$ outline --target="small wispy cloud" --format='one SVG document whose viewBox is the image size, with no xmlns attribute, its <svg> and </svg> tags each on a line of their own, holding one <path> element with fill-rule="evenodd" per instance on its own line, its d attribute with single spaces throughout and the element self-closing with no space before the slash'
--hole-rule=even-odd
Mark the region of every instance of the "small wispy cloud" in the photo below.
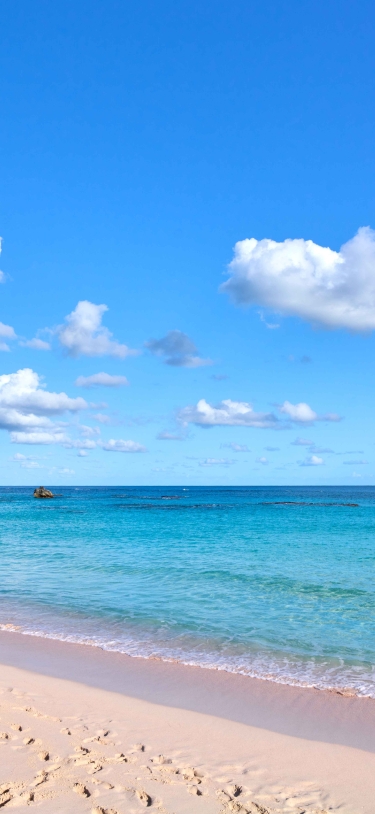
<svg viewBox="0 0 375 814">
<path fill-rule="evenodd" d="M 258 311 L 259 316 L 262 323 L 264 323 L 267 329 L 271 330 L 278 329 L 280 328 L 280 324 L 276 323 L 268 323 L 262 311 Z"/>
<path fill-rule="evenodd" d="M 243 452 L 247 453 L 251 451 L 246 444 L 239 444 L 234 442 L 230 442 L 230 443 L 221 444 L 221 448 L 229 448 L 236 452 Z"/>
<path fill-rule="evenodd" d="M 147 451 L 145 447 L 141 444 L 132 440 L 115 439 L 111 439 L 107 441 L 96 442 L 103 450 L 111 452 L 130 453 L 143 453 Z"/>
<path fill-rule="evenodd" d="M 75 384 L 78 387 L 88 388 L 99 387 L 106 387 L 117 388 L 128 385 L 129 383 L 126 377 L 121 375 L 112 375 L 105 372 L 100 372 L 86 377 L 84 376 L 80 376 L 76 379 Z"/>
<path fill-rule="evenodd" d="M 157 435 L 156 437 L 158 440 L 183 441 L 187 438 L 185 435 L 181 433 L 180 434 L 167 431 L 160 431 Z"/>
<path fill-rule="evenodd" d="M 361 459 L 356 459 L 358 460 L 353 460 L 343 461 L 343 465 L 357 466 L 360 465 L 368 465 L 369 462 L 367 460 Z"/>
<path fill-rule="evenodd" d="M 226 467 L 235 464 L 236 462 L 235 460 L 226 458 L 206 458 L 199 462 L 200 467 L 222 466 Z"/>
<path fill-rule="evenodd" d="M 324 465 L 324 459 L 316 455 L 312 454 L 304 459 L 303 461 L 298 461 L 299 465 L 304 467 L 307 466 L 317 466 Z"/>
<path fill-rule="evenodd" d="M 203 358 L 198 353 L 197 348 L 188 335 L 178 330 L 172 330 L 160 339 L 151 339 L 145 343 L 145 347 L 154 355 L 160 357 L 164 357 L 165 364 L 176 367 L 196 368 L 213 364 L 212 360 Z"/>
<path fill-rule="evenodd" d="M 25 347 L 36 350 L 43 351 L 47 351 L 51 350 L 51 344 L 48 342 L 38 337 L 35 337 L 29 340 L 20 340 L 18 344 L 22 347 Z"/>
</svg>

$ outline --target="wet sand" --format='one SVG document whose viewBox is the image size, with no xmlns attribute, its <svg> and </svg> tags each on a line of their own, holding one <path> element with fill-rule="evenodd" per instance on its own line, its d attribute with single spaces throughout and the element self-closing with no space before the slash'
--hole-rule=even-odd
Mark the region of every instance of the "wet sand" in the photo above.
<svg viewBox="0 0 375 814">
<path fill-rule="evenodd" d="M 375 739 L 375 701 L 341 696 L 335 693 L 285 686 L 222 672 L 129 657 L 85 646 L 69 644 L 14 633 L 0 632 L 0 803 L 5 809 L 27 805 L 46 812 L 88 812 L 118 814 L 141 811 L 145 807 L 167 814 L 216 814 L 229 812 L 266 814 L 339 811 L 345 814 L 374 814 Z"/>
</svg>

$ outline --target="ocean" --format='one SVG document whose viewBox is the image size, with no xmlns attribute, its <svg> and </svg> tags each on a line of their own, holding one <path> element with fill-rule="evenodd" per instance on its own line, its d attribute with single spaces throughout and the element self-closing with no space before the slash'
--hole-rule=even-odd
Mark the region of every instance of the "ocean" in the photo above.
<svg viewBox="0 0 375 814">
<path fill-rule="evenodd" d="M 342 690 L 375 697 L 375 487 L 51 487 L 58 495 L 52 500 L 36 500 L 30 487 L 4 487 L 0 489 L 0 628 L 90 645 L 142 657 L 157 658 L 245 674 L 284 683 Z"/>
</svg>

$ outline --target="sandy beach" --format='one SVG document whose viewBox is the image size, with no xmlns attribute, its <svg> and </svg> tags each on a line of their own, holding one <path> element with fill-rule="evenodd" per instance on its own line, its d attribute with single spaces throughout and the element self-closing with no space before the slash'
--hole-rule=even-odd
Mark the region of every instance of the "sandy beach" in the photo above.
<svg viewBox="0 0 375 814">
<path fill-rule="evenodd" d="M 334 810 L 348 814 L 373 814 L 373 779 L 375 775 L 375 703 L 371 700 L 308 689 L 285 686 L 231 674 L 142 659 L 137 659 L 87 646 L 68 644 L 4 631 L 0 635 L 0 805 L 6 810 L 27 805 L 47 813 L 90 812 L 97 814 L 126 814 L 148 808 L 167 814 L 216 814 L 228 812 L 259 814 L 288 812 L 318 814 Z"/>
</svg>

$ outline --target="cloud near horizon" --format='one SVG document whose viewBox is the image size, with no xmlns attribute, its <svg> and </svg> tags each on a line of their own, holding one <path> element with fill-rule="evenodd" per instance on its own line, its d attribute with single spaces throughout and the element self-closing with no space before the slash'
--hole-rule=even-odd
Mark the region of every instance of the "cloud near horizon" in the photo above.
<svg viewBox="0 0 375 814">
<path fill-rule="evenodd" d="M 164 363 L 171 366 L 180 367 L 195 368 L 214 364 L 212 360 L 199 357 L 197 348 L 188 335 L 178 330 L 172 330 L 159 340 L 152 339 L 145 343 L 145 347 L 155 356 L 164 357 Z"/>
<path fill-rule="evenodd" d="M 97 442 L 98 446 L 100 446 L 103 450 L 111 452 L 132 453 L 142 453 L 147 452 L 147 448 L 138 443 L 131 440 L 115 439 L 110 439 L 109 441 Z"/>
<path fill-rule="evenodd" d="M 281 243 L 270 239 L 257 240 L 253 238 L 237 241 L 234 250 L 234 257 L 228 267 L 229 279 L 220 286 L 220 290 L 228 293 L 236 305 L 247 305 L 262 306 L 285 316 L 296 316 L 314 325 L 319 325 L 329 329 L 346 329 L 353 332 L 367 332 L 375 330 L 375 231 L 367 227 L 361 227 L 353 238 L 343 245 L 338 252 L 305 239 L 287 239 Z"/>
<path fill-rule="evenodd" d="M 102 323 L 103 314 L 109 309 L 106 304 L 97 305 L 89 301 L 78 301 L 76 308 L 65 318 L 65 325 L 60 326 L 56 331 L 60 342 L 69 355 L 76 358 L 81 355 L 93 357 L 98 356 L 108 356 L 123 359 L 130 355 L 137 355 L 139 351 L 133 350 L 113 339 L 112 334 Z"/>
<path fill-rule="evenodd" d="M 224 400 L 216 406 L 211 405 L 204 399 L 200 399 L 196 405 L 190 405 L 179 410 L 176 418 L 184 425 L 191 423 L 202 426 L 244 426 L 263 429 L 276 428 L 285 428 L 286 423 L 281 421 L 274 413 L 256 413 L 250 403 L 233 401 L 230 399 Z M 307 404 L 302 402 L 294 405 L 290 401 L 286 401 L 277 408 L 282 413 L 293 423 L 311 424 L 315 421 L 332 421 L 336 422 L 341 420 L 337 414 L 328 414 L 320 416 Z"/>
<path fill-rule="evenodd" d="M 312 454 L 304 459 L 304 460 L 299 462 L 299 465 L 304 467 L 307 466 L 317 466 L 324 465 L 324 459 L 316 455 Z"/>
<path fill-rule="evenodd" d="M 203 426 L 244 426 L 262 428 L 268 428 L 275 427 L 278 422 L 277 417 L 271 413 L 255 413 L 250 403 L 232 401 L 231 399 L 224 400 L 216 407 L 210 405 L 205 399 L 200 399 L 196 405 L 187 406 L 179 411 L 177 416 L 181 423 L 185 425 L 191 423 Z"/>
</svg>

